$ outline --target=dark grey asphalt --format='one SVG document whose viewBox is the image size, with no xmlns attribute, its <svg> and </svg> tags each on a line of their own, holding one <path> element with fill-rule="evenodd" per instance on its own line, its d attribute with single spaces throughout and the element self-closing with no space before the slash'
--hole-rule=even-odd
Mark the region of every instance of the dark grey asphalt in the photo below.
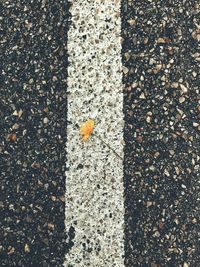
<svg viewBox="0 0 200 267">
<path fill-rule="evenodd" d="M 199 225 L 200 215 L 199 152 L 200 154 L 199 135 L 200 129 L 199 124 L 200 112 L 199 99 L 199 66 L 198 53 L 200 33 L 196 25 L 200 25 L 199 1 L 128 1 L 122 0 L 122 33 L 123 41 L 122 48 L 124 71 L 124 103 L 125 125 L 124 133 L 125 145 L 124 179 L 125 183 L 125 266 L 130 267 L 165 267 L 200 266 L 200 229 Z"/>
<path fill-rule="evenodd" d="M 66 47 L 69 15 L 67 1 L 1 1 L 0 8 L 0 28 L 1 38 L 0 42 L 1 60 L 0 119 L 0 250 L 0 267 L 23 266 L 27 267 L 36 266 L 62 266 L 64 256 L 71 243 L 66 244 L 64 227 L 65 191 L 65 171 L 66 155 L 65 151 L 67 116 L 67 97 L 66 90 L 67 68 L 67 51 Z"/>
</svg>

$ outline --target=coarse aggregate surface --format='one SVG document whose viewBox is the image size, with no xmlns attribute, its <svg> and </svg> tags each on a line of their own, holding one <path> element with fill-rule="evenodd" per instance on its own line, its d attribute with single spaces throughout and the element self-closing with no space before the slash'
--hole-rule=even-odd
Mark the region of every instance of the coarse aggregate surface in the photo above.
<svg viewBox="0 0 200 267">
<path fill-rule="evenodd" d="M 67 244 L 64 224 L 65 210 L 65 187 L 66 153 L 65 149 L 67 120 L 67 93 L 66 86 L 68 59 L 67 54 L 67 36 L 69 16 L 69 9 L 67 1 L 11 1 L 1 1 L 0 8 L 0 26 L 1 38 L 0 43 L 1 61 L 0 118 L 0 162 L 0 266 L 10 267 L 15 266 L 39 266 L 62 266 L 65 253 L 71 245 L 70 237 L 74 236 L 70 228 Z"/>
<path fill-rule="evenodd" d="M 70 267 L 103 266 L 124 267 L 124 250 L 123 229 L 124 223 L 123 151 L 123 95 L 120 32 L 121 28 L 120 7 L 120 0 L 110 0 L 84 1 L 76 0 L 70 9 L 72 21 L 68 34 L 69 72 L 68 83 L 68 120 L 72 122 L 68 127 L 67 146 L 67 163 L 68 169 L 66 173 L 66 229 L 73 228 L 75 233 L 73 241 L 74 245 L 66 255 L 65 266 Z M 79 131 L 74 125 L 80 125 L 89 118 L 95 121 L 94 132 L 86 142 L 81 142 Z M 105 142 L 112 147 L 119 157 L 105 145 Z"/>
<path fill-rule="evenodd" d="M 119 1 L 76 2 L 72 8 L 73 16 L 69 44 L 67 38 L 71 18 L 68 2 L 62 0 L 22 1 L 7 1 L 0 2 L 0 63 L 1 67 L 0 112 L 0 266 L 11 267 L 17 266 L 58 267 L 63 266 L 64 262 L 67 267 L 84 266 L 149 267 L 200 267 L 200 261 L 200 202 L 200 157 L 199 153 L 200 111 L 199 77 L 200 57 L 200 5 L 198 0 L 139 1 L 121 0 L 121 15 Z M 94 118 L 97 123 L 95 131 L 120 154 L 124 156 L 123 164 L 99 139 L 92 136 L 87 144 L 80 144 L 79 132 L 69 125 L 67 119 L 73 124 L 80 123 L 89 117 Z M 68 47 L 70 49 L 71 67 L 68 61 Z M 122 100 L 125 124 L 123 133 L 123 125 Z M 124 174 L 124 204 L 123 201 L 123 172 Z M 122 62 L 119 56 L 122 44 Z M 123 86 L 121 78 L 121 69 L 123 73 Z M 122 20 L 121 37 L 119 30 Z"/>
<path fill-rule="evenodd" d="M 195 267 L 200 266 L 200 254 L 199 247 L 200 241 L 199 228 L 200 211 L 199 154 L 200 150 L 199 139 L 200 126 L 199 122 L 200 114 L 199 76 L 200 6 L 198 1 L 128 1 L 122 0 L 122 47 L 123 67 L 125 128 L 124 129 L 125 152 L 124 171 L 125 193 L 125 263 L 126 267 L 143 266 L 159 267 L 164 266 L 170 267 L 174 266 Z"/>
</svg>

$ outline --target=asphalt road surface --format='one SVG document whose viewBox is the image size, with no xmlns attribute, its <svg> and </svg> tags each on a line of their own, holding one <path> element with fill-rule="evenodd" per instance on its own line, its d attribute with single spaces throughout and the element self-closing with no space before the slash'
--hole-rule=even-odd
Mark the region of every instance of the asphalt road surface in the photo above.
<svg viewBox="0 0 200 267">
<path fill-rule="evenodd" d="M 20 0 L 12 1 L 8 0 L 0 2 L 0 64 L 1 68 L 0 91 L 0 267 L 141 267 L 200 267 L 200 179 L 200 147 L 199 143 L 200 119 L 199 69 L 200 65 L 200 6 L 199 1 L 170 0 L 166 1 L 100 0 L 92 1 L 86 0 L 70 2 L 62 0 Z M 95 120 L 95 133 L 83 144 L 76 125 L 90 118 Z"/>
</svg>

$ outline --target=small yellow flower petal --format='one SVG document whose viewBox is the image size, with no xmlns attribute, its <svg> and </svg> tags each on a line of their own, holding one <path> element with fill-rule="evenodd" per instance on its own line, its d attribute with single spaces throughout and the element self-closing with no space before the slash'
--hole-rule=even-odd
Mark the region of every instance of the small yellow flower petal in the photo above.
<svg viewBox="0 0 200 267">
<path fill-rule="evenodd" d="M 89 135 L 84 135 L 82 138 L 83 141 L 86 141 L 89 137 Z"/>
<path fill-rule="evenodd" d="M 87 140 L 93 131 L 94 127 L 94 120 L 89 119 L 80 126 L 80 133 L 82 136 L 82 140 L 85 141 Z"/>
</svg>

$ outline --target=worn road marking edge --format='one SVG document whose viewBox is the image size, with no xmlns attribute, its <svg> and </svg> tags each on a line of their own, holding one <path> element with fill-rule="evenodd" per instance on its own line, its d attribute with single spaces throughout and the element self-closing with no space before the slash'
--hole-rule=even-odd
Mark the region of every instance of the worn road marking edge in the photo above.
<svg viewBox="0 0 200 267">
<path fill-rule="evenodd" d="M 124 230 L 123 169 L 123 162 L 98 139 L 92 136 L 85 143 L 81 143 L 78 130 L 71 123 L 68 127 L 66 148 L 67 154 L 66 191 L 66 206 L 65 223 L 67 232 L 72 225 L 75 230 L 74 244 L 71 250 L 67 253 L 64 266 L 68 266 L 120 267 L 124 266 L 124 240 Z M 79 124 L 91 117 L 96 123 L 95 131 L 123 157 L 123 104 L 122 81 L 121 49 L 120 34 L 121 29 L 120 6 L 120 0 L 92 1 L 76 0 L 70 9 L 72 16 L 72 22 L 68 34 L 68 51 L 70 64 L 68 70 L 68 121 Z"/>
</svg>

